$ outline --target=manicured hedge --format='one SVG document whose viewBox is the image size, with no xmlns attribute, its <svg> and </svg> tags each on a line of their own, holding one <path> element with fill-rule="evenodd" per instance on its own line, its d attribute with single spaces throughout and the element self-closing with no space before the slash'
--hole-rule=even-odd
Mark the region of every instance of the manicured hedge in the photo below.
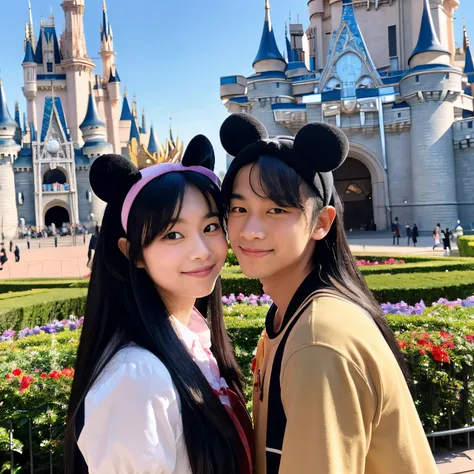
<svg viewBox="0 0 474 474">
<path fill-rule="evenodd" d="M 474 257 L 474 236 L 462 236 L 458 238 L 458 246 L 459 252 L 462 257 Z"/>
<path fill-rule="evenodd" d="M 69 317 L 69 315 L 84 315 L 87 289 L 68 289 L 45 290 L 40 293 L 28 295 L 22 298 L 0 299 L 0 332 L 9 329 L 19 330 L 28 327 L 33 327 L 44 324 L 55 319 L 61 320 Z"/>
<path fill-rule="evenodd" d="M 0 294 L 11 292 L 19 292 L 28 291 L 34 289 L 45 289 L 68 288 L 77 283 L 85 283 L 87 286 L 87 280 L 71 279 L 33 279 L 17 280 L 14 279 L 10 280 L 0 280 Z"/>
<path fill-rule="evenodd" d="M 392 274 L 415 273 L 427 273 L 436 272 L 457 271 L 474 270 L 474 258 L 467 261 L 457 260 L 445 259 L 441 261 L 431 261 L 412 263 L 388 265 L 362 266 L 359 269 L 363 275 L 370 275 L 386 273 Z"/>
</svg>

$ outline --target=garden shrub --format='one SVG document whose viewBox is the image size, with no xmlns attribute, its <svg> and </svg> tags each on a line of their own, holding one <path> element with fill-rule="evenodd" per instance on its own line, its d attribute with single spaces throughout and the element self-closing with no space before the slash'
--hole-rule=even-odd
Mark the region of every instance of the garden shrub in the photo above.
<svg viewBox="0 0 474 474">
<path fill-rule="evenodd" d="M 458 247 L 460 255 L 460 256 L 465 257 L 474 257 L 474 236 L 462 236 L 458 238 Z"/>
</svg>

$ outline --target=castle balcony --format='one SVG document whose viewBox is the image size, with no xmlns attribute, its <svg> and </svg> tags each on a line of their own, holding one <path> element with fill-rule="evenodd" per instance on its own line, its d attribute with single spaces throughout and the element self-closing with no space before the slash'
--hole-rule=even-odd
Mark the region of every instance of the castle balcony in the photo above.
<svg viewBox="0 0 474 474">
<path fill-rule="evenodd" d="M 70 184 L 66 183 L 62 184 L 58 183 L 53 183 L 55 184 L 43 184 L 42 186 L 42 190 L 43 194 L 60 194 L 64 193 L 69 194 L 71 191 Z"/>
<path fill-rule="evenodd" d="M 455 121 L 453 127 L 453 143 L 455 148 L 459 148 L 464 149 L 474 147 L 474 117 Z"/>
<path fill-rule="evenodd" d="M 306 104 L 286 103 L 279 103 L 275 104 L 271 104 L 275 122 L 284 127 L 294 132 L 300 130 L 303 126 L 307 124 L 307 111 Z"/>
<path fill-rule="evenodd" d="M 454 107 L 457 108 L 468 111 L 473 112 L 474 108 L 474 100 L 472 96 L 464 94 L 460 94 L 462 95 L 459 95 L 454 103 Z"/>
<path fill-rule="evenodd" d="M 231 97 L 240 96 L 245 96 L 247 93 L 247 79 L 243 76 L 228 76 L 220 78 L 220 96 L 223 101 L 228 101 Z"/>
</svg>

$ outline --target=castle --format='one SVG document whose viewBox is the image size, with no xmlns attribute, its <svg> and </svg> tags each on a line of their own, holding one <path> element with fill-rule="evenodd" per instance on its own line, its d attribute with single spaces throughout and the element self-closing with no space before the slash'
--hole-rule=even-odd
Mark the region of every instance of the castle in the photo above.
<svg viewBox="0 0 474 474">
<path fill-rule="evenodd" d="M 148 131 L 144 112 L 139 123 L 136 98 L 131 107 L 126 94 L 122 97 L 122 86 L 115 59 L 113 30 L 109 21 L 106 0 L 103 0 L 103 13 L 100 31 L 102 75 L 93 74 L 95 65 L 87 53 L 84 29 L 85 0 L 63 0 L 61 6 L 65 15 L 65 30 L 58 38 L 53 15 L 47 22 L 42 20 L 38 39 L 35 35 L 31 7 L 25 35 L 25 55 L 23 60 L 24 80 L 23 92 L 28 106 L 22 124 L 18 102 L 13 119 L 8 109 L 4 88 L 0 80 L 0 228 L 3 239 L 14 236 L 19 226 L 30 225 L 40 228 L 54 224 L 100 223 L 106 204 L 96 197 L 89 186 L 89 167 L 97 157 L 105 153 L 115 153 L 127 156 L 140 168 L 159 162 L 180 160 L 184 145 L 171 137 L 163 147 L 155 135 L 152 127 Z"/>
<path fill-rule="evenodd" d="M 265 0 L 265 22 L 258 52 L 253 63 L 254 73 L 248 77 L 240 75 L 221 77 L 220 96 L 228 111 L 250 113 L 264 123 L 271 136 L 293 135 L 308 122 L 323 121 L 344 129 L 350 141 L 349 159 L 335 173 L 335 185 L 345 204 L 345 225 L 348 230 L 376 225 L 377 230 L 388 229 L 396 216 L 403 223 L 416 223 L 420 230 L 431 231 L 439 221 L 443 227 L 454 228 L 459 218 L 466 229 L 474 226 L 474 159 L 473 100 L 474 66 L 465 30 L 463 48 L 455 48 L 453 16 L 461 0 L 308 0 L 310 23 L 306 31 L 300 22 L 290 24 L 284 57 L 278 47 L 271 20 L 269 0 Z"/>
</svg>

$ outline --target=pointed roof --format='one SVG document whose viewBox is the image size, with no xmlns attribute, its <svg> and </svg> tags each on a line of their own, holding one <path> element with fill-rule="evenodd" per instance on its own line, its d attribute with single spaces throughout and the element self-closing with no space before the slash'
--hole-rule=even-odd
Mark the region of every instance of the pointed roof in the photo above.
<svg viewBox="0 0 474 474">
<path fill-rule="evenodd" d="M 110 83 L 114 83 L 115 82 L 120 83 L 121 81 L 117 68 L 115 66 L 115 75 L 113 69 L 114 68 L 111 68 L 109 80 L 108 82 Z"/>
<path fill-rule="evenodd" d="M 468 36 L 465 25 L 463 26 L 464 34 L 464 40 L 465 62 L 464 73 L 467 77 L 468 81 L 470 84 L 474 82 L 474 65 L 472 55 L 470 49 L 470 44 Z"/>
<path fill-rule="evenodd" d="M 136 121 L 137 120 L 132 119 L 132 122 L 130 132 L 130 141 L 134 138 L 136 138 L 139 143 L 140 141 L 140 136 Z"/>
<path fill-rule="evenodd" d="M 3 86 L 3 82 L 0 78 L 0 125 L 4 127 L 11 127 L 16 128 L 16 122 L 12 118 L 9 112 L 8 108 L 5 94 Z"/>
<path fill-rule="evenodd" d="M 442 53 L 449 54 L 448 50 L 442 46 L 439 40 L 434 27 L 431 13 L 431 9 L 429 4 L 429 0 L 423 0 L 423 11 L 419 36 L 417 44 L 408 61 L 410 63 L 413 57 L 421 53 L 433 51 Z"/>
<path fill-rule="evenodd" d="M 112 34 L 111 27 L 109 22 L 107 9 L 106 0 L 103 0 L 103 19 L 101 27 L 101 40 L 107 40 Z"/>
<path fill-rule="evenodd" d="M 142 118 L 141 133 L 144 133 L 145 135 L 147 127 L 146 126 L 146 118 L 145 111 L 143 108 L 142 113 Z"/>
<path fill-rule="evenodd" d="M 26 114 L 24 111 L 23 116 L 23 134 L 26 135 L 27 133 L 27 123 Z"/>
<path fill-rule="evenodd" d="M 53 42 L 54 46 L 54 52 L 55 64 L 61 64 L 61 57 L 58 39 L 55 27 L 53 26 L 42 26 L 36 49 L 35 56 L 35 62 L 38 64 L 43 64 L 43 42 L 49 43 Z"/>
<path fill-rule="evenodd" d="M 150 135 L 148 147 L 148 152 L 151 154 L 153 154 L 159 151 L 156 140 L 154 132 L 153 126 L 151 126 L 150 131 Z"/>
<path fill-rule="evenodd" d="M 295 51 L 292 48 L 291 43 L 287 35 L 285 35 L 287 52 L 288 60 L 289 63 L 298 61 L 297 55 Z"/>
<path fill-rule="evenodd" d="M 95 99 L 94 98 L 92 90 L 91 90 L 89 95 L 88 106 L 87 112 L 84 120 L 80 126 L 81 129 L 89 127 L 105 127 L 105 122 L 101 118 L 98 111 Z"/>
<path fill-rule="evenodd" d="M 269 0 L 265 0 L 265 20 L 260 44 L 258 52 L 256 57 L 253 63 L 253 65 L 259 61 L 270 59 L 274 59 L 284 61 L 284 59 L 278 48 L 275 37 L 274 32 L 272 25 L 270 11 L 270 5 Z"/>
<path fill-rule="evenodd" d="M 122 111 L 121 115 L 120 120 L 133 120 L 134 118 L 131 111 L 128 100 L 127 96 L 125 94 L 123 101 Z"/>
<path fill-rule="evenodd" d="M 33 48 L 29 39 L 28 39 L 26 43 L 25 56 L 23 62 L 23 64 L 28 63 L 35 63 L 35 59 L 33 51 Z"/>
</svg>

